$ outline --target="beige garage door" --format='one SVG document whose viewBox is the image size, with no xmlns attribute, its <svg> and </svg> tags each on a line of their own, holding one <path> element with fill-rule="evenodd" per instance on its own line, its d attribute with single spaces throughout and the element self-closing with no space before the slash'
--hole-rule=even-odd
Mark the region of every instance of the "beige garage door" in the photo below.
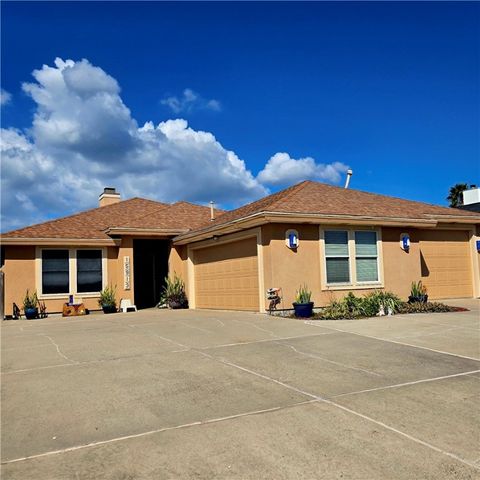
<svg viewBox="0 0 480 480">
<path fill-rule="evenodd" d="M 259 295 L 257 249 L 256 237 L 243 240 L 195 250 L 194 256 L 195 268 L 195 286 L 196 308 L 203 308 L 259 311 Z"/>
<path fill-rule="evenodd" d="M 473 297 L 471 256 L 468 231 L 423 231 L 420 236 L 422 282 L 428 287 L 429 299 Z"/>
</svg>

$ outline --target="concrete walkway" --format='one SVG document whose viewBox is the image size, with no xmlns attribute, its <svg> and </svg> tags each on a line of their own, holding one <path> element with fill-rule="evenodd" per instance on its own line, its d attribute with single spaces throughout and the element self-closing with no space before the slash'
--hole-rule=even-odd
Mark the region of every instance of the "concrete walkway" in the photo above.
<svg viewBox="0 0 480 480">
<path fill-rule="evenodd" d="M 73 319 L 52 318 L 35 321 L 3 321 L 2 330 L 2 479 L 162 479 L 166 478 L 279 479 L 311 478 L 338 479 L 472 479 L 480 477 L 480 324 L 478 300 L 457 302 L 473 310 L 454 314 L 405 315 L 352 321 L 309 322 L 236 312 L 146 310 L 137 313 L 102 315 Z"/>
</svg>

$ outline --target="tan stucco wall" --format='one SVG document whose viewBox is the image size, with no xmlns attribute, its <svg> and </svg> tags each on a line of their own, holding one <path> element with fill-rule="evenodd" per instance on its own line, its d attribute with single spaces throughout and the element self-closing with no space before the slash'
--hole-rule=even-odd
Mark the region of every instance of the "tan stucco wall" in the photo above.
<svg viewBox="0 0 480 480">
<path fill-rule="evenodd" d="M 291 308 L 291 304 L 294 300 L 296 292 L 301 285 L 306 284 L 313 293 L 313 300 L 318 304 L 321 298 L 320 271 L 319 228 L 315 225 L 268 224 L 262 227 L 262 239 L 265 289 L 272 288 L 282 288 L 283 296 L 283 304 L 280 308 Z M 299 248 L 295 251 L 285 247 L 285 231 L 291 228 L 298 231 L 300 242 Z"/>
<path fill-rule="evenodd" d="M 325 305 L 335 298 L 340 298 L 347 294 L 349 290 L 322 290 L 320 260 L 319 225 L 268 224 L 262 227 L 262 237 L 264 264 L 265 289 L 272 287 L 281 287 L 283 292 L 283 308 L 291 308 L 291 304 L 294 300 L 296 290 L 305 282 L 312 293 L 312 298 L 317 306 Z M 412 228 L 381 228 L 382 247 L 381 266 L 383 270 L 383 287 L 375 287 L 394 292 L 406 301 L 410 292 L 411 282 L 421 280 L 421 265 L 419 240 L 422 236 L 423 231 Z M 285 232 L 289 229 L 296 229 L 299 234 L 300 244 L 297 251 L 293 251 L 285 246 Z M 409 233 L 411 241 L 411 247 L 408 253 L 403 251 L 400 247 L 400 236 L 402 232 Z M 356 295 L 361 296 L 373 290 L 356 288 L 351 290 Z M 480 257 L 474 260 L 480 264 Z M 443 238 L 439 231 L 439 241 Z M 350 228 L 347 226 L 338 228 Z"/>
<path fill-rule="evenodd" d="M 476 243 L 477 240 L 480 240 L 480 225 L 477 225 L 474 231 L 476 233 L 472 237 L 472 253 L 476 258 L 476 262 L 475 269 L 473 275 L 476 281 L 476 290 L 474 287 L 474 296 L 478 298 L 480 297 L 480 251 L 477 250 Z"/>
<path fill-rule="evenodd" d="M 4 275 L 5 309 L 5 315 L 12 315 L 14 301 L 22 310 L 23 299 L 28 288 L 31 293 L 36 290 L 35 281 L 35 247 L 31 246 L 5 246 L 5 263 L 3 269 Z"/>
<path fill-rule="evenodd" d="M 317 306 L 324 306 L 334 299 L 340 298 L 347 294 L 349 290 L 322 290 L 321 286 L 320 251 L 320 230 L 318 225 L 269 224 L 262 227 L 262 240 L 264 261 L 265 283 L 265 289 L 272 287 L 281 287 L 283 294 L 283 304 L 279 308 L 291 308 L 297 291 L 301 285 L 306 284 L 312 292 L 312 299 Z M 285 244 L 285 232 L 290 229 L 294 229 L 298 231 L 300 242 L 299 247 L 296 251 L 288 248 Z M 371 290 L 357 289 L 353 291 L 357 295 L 362 295 Z"/>
<path fill-rule="evenodd" d="M 421 280 L 421 264 L 420 260 L 419 231 L 416 229 L 402 228 L 382 228 L 382 240 L 384 279 L 385 290 L 394 292 L 404 300 L 408 299 L 410 292 L 411 282 Z M 410 237 L 410 249 L 408 253 L 404 251 L 400 248 L 400 237 L 401 233 L 408 233 Z"/>
<path fill-rule="evenodd" d="M 5 264 L 3 268 L 5 276 L 4 282 L 5 288 L 5 315 L 10 316 L 13 312 L 13 301 L 17 304 L 23 312 L 23 300 L 27 287 L 31 293 L 40 289 L 36 282 L 36 264 L 35 260 L 36 252 L 35 246 L 5 246 Z M 108 285 L 116 286 L 118 304 L 122 298 L 134 300 L 133 251 L 133 240 L 129 237 L 122 239 L 120 247 L 107 247 L 107 255 L 106 280 Z M 46 305 L 48 312 L 53 313 L 62 312 L 63 304 L 68 301 L 68 294 L 55 298 L 42 298 Z M 123 256 L 130 256 L 131 274 L 131 287 L 129 291 L 124 290 L 123 271 Z M 81 298 L 87 309 L 94 310 L 99 309 L 98 302 L 98 297 L 88 297 L 76 294 Z"/>
<path fill-rule="evenodd" d="M 186 290 L 188 293 L 188 265 L 187 246 L 173 246 L 170 250 L 168 265 L 169 263 L 169 277 L 173 278 L 174 273 L 179 277 L 185 282 Z"/>
</svg>

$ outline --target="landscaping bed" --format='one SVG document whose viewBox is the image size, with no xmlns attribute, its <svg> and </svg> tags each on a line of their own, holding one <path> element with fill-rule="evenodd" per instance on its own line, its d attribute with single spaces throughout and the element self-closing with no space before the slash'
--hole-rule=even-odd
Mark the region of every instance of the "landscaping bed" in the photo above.
<svg viewBox="0 0 480 480">
<path fill-rule="evenodd" d="M 380 316 L 400 314 L 427 313 L 437 313 L 450 312 L 469 311 L 465 308 L 451 306 L 438 302 L 405 302 L 391 292 L 375 291 L 359 298 L 351 292 L 341 299 L 332 301 L 320 311 L 315 312 L 311 318 L 315 320 L 327 320 L 356 319 Z"/>
</svg>

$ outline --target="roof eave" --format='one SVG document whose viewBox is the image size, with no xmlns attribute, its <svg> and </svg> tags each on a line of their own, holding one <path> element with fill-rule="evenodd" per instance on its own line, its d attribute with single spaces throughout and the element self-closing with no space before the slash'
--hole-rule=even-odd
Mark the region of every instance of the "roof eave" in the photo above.
<svg viewBox="0 0 480 480">
<path fill-rule="evenodd" d="M 462 215 L 435 215 L 427 214 L 426 217 L 435 219 L 437 222 L 446 223 L 452 223 L 471 224 L 475 225 L 480 223 L 480 215 L 470 215 L 466 216 Z"/>
<path fill-rule="evenodd" d="M 111 239 L 65 238 L 37 238 L 15 237 L 0 237 L 0 242 L 2 246 L 58 246 L 119 246 L 120 242 L 120 239 Z"/>
<path fill-rule="evenodd" d="M 144 236 L 167 237 L 173 237 L 187 233 L 190 230 L 186 229 L 175 229 L 153 228 L 147 228 L 125 227 L 111 227 L 103 231 L 109 235 L 130 235 L 128 236 L 137 235 Z"/>
<path fill-rule="evenodd" d="M 223 235 L 268 223 L 301 223 L 343 225 L 371 225 L 412 227 L 419 228 L 434 228 L 437 224 L 436 219 L 418 219 L 395 217 L 383 217 L 340 215 L 329 215 L 312 213 L 282 212 L 273 212 L 265 211 L 260 212 L 228 222 L 224 224 L 216 225 L 199 230 L 186 233 L 173 239 L 174 244 L 181 245 L 206 239 L 219 234 Z"/>
</svg>

